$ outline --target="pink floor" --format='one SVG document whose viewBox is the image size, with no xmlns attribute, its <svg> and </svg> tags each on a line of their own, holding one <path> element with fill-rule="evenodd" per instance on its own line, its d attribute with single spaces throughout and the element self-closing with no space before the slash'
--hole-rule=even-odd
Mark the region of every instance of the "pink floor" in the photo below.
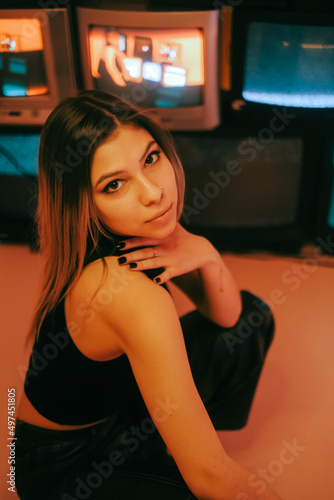
<svg viewBox="0 0 334 500">
<path fill-rule="evenodd" d="M 268 483 L 285 500 L 332 500 L 334 496 L 334 371 L 333 363 L 334 357 L 334 259 L 318 254 L 313 247 L 307 247 L 301 257 L 278 257 L 271 254 L 225 255 L 224 259 L 236 277 L 241 289 L 247 289 L 271 302 L 277 325 L 275 339 L 268 356 L 255 398 L 248 425 L 242 431 L 220 432 L 221 441 L 230 455 L 259 476 L 264 483 Z M 23 342 L 37 295 L 40 266 L 39 257 L 24 246 L 0 245 L 0 297 L 1 373 L 0 496 L 1 500 L 16 500 L 16 494 L 8 491 L 6 482 L 8 449 L 7 444 L 7 389 L 15 386 L 18 400 L 22 391 L 23 376 L 27 365 L 27 353 L 24 349 Z M 189 304 L 178 293 L 178 300 L 181 312 L 187 310 Z M 261 490 L 262 484 L 253 482 L 254 490 Z M 242 495 L 239 500 L 247 500 Z"/>
</svg>

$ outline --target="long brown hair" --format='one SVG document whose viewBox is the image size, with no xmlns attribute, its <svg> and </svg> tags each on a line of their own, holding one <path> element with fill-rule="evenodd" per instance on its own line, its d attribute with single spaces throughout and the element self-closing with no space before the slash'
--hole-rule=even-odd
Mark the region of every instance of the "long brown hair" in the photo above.
<svg viewBox="0 0 334 500">
<path fill-rule="evenodd" d="M 93 200 L 90 178 L 91 163 L 96 149 L 122 125 L 130 124 L 146 129 L 156 141 L 173 166 L 176 178 L 178 193 L 178 218 L 182 214 L 184 192 L 184 173 L 180 162 L 175 151 L 172 138 L 168 131 L 164 130 L 143 110 L 131 105 L 119 98 L 102 91 L 84 91 L 77 97 L 71 97 L 62 101 L 49 116 L 42 130 L 39 151 L 39 188 L 38 207 L 36 217 L 39 249 L 44 259 L 44 270 L 42 288 L 31 329 L 28 338 L 38 334 L 42 323 L 47 314 L 51 312 L 67 294 L 78 280 L 88 255 L 93 253 L 98 247 L 100 236 L 113 237 L 99 219 Z"/>
</svg>

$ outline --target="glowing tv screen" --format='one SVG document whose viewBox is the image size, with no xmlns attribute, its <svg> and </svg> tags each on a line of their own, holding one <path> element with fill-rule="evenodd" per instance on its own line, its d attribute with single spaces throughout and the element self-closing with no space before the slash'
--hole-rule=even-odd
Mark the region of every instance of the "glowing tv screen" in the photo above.
<svg viewBox="0 0 334 500">
<path fill-rule="evenodd" d="M 94 25 L 89 27 L 90 70 L 95 89 L 108 91 L 126 97 L 130 94 L 138 92 L 137 84 L 143 84 L 140 88 L 140 105 L 163 107 L 197 106 L 203 104 L 204 69 L 203 46 L 203 35 L 201 29 L 154 29 L 115 27 L 109 27 Z"/>
<path fill-rule="evenodd" d="M 13 97 L 34 96 L 47 94 L 49 90 L 44 62 L 42 33 L 39 19 L 22 19 L 0 19 L 0 95 L 6 97 Z"/>
<path fill-rule="evenodd" d="M 20 133 L 14 132 L 12 133 L 0 131 L 0 176 L 37 176 L 38 172 L 38 152 L 40 136 L 40 132 L 30 131 L 28 130 Z"/>
<path fill-rule="evenodd" d="M 284 24 L 258 21 L 249 23 L 246 46 L 246 54 L 244 66 L 244 81 L 242 95 L 246 101 L 274 105 L 303 108 L 334 108 L 334 26 L 319 26 Z"/>
</svg>

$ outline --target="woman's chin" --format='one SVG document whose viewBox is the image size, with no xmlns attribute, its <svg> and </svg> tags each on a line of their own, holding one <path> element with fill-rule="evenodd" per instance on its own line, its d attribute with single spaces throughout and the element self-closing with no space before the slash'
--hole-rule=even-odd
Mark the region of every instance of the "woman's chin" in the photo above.
<svg viewBox="0 0 334 500">
<path fill-rule="evenodd" d="M 164 239 L 170 236 L 175 230 L 177 225 L 177 220 L 163 226 L 155 228 L 150 228 L 149 234 L 150 233 L 151 233 L 149 237 L 155 238 L 158 239 Z"/>
</svg>

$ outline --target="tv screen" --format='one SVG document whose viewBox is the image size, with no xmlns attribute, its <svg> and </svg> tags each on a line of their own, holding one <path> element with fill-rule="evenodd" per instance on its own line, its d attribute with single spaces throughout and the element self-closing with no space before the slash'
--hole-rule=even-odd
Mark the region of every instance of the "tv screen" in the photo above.
<svg viewBox="0 0 334 500">
<path fill-rule="evenodd" d="M 40 21 L 37 19 L 0 19 L 0 95 L 10 97 L 34 96 L 47 94 L 49 91 L 43 55 L 43 42 Z M 25 36 L 28 32 L 30 36 Z"/>
<path fill-rule="evenodd" d="M 309 108 L 334 108 L 334 26 L 309 26 L 263 22 L 251 22 L 248 27 L 244 68 L 244 79 L 242 95 L 246 101 L 290 107 Z"/>
<path fill-rule="evenodd" d="M 207 130 L 217 127 L 220 119 L 218 81 L 218 11 L 184 12 L 147 12 L 119 11 L 82 8 L 77 8 L 79 41 L 82 62 L 83 84 L 85 88 L 103 90 L 119 96 L 132 103 L 149 109 L 156 114 L 166 127 L 172 130 Z"/>
<path fill-rule="evenodd" d="M 187 185 L 183 218 L 186 223 L 199 224 L 204 221 L 211 226 L 243 228 L 286 225 L 295 222 L 298 206 L 298 196 L 302 170 L 303 143 L 300 138 L 277 139 L 261 151 L 256 151 L 256 156 L 250 140 L 246 139 L 222 137 L 219 141 L 218 137 L 187 137 L 176 137 L 176 145 L 185 170 Z M 232 164 L 234 172 L 228 173 Z M 214 219 L 208 214 L 216 214 Z"/>
<path fill-rule="evenodd" d="M 145 106 L 158 107 L 198 106 L 203 104 L 204 70 L 203 47 L 203 32 L 199 29 L 140 29 L 120 27 L 106 27 L 93 25 L 89 27 L 90 69 L 93 80 L 94 88 L 115 93 L 125 98 L 136 92 L 137 84 L 141 84 L 140 104 Z"/>
<path fill-rule="evenodd" d="M 278 114 L 282 119 L 282 129 L 289 133 L 309 133 L 314 127 L 325 131 L 333 124 L 334 94 L 334 14 L 322 14 L 320 9 L 315 9 L 311 12 L 290 12 L 222 7 L 221 75 L 222 103 L 225 125 L 232 126 L 255 126 L 260 129 L 272 126 Z"/>
<path fill-rule="evenodd" d="M 38 151 L 40 135 L 38 132 L 27 131 L 19 133 L 5 133 L 0 130 L 0 176 L 37 176 L 38 172 Z"/>
<path fill-rule="evenodd" d="M 38 151 L 40 135 L 40 131 L 33 128 L 27 128 L 18 130 L 7 127 L 7 129 L 0 129 L 0 232 L 3 236 L 2 241 L 7 242 L 31 242 L 33 238 L 33 221 L 37 203 L 37 193 Z"/>
</svg>

